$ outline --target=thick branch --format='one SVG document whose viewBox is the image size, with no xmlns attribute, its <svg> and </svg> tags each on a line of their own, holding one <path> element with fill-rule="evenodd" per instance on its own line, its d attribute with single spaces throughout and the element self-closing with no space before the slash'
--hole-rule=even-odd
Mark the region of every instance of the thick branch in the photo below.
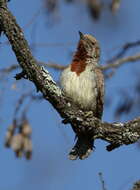
<svg viewBox="0 0 140 190">
<path fill-rule="evenodd" d="M 17 24 L 15 19 L 9 11 L 6 5 L 5 0 L 0 0 L 0 23 L 3 31 L 9 40 L 10 43 L 19 63 L 29 80 L 33 82 L 38 90 L 42 92 L 44 98 L 48 100 L 58 112 L 64 120 L 65 123 L 70 123 L 76 133 L 90 132 L 92 134 L 94 139 L 100 138 L 107 141 L 112 144 L 106 148 L 109 150 L 109 151 L 121 145 L 126 144 L 131 144 L 136 142 L 140 137 L 140 118 L 135 119 L 126 123 L 111 124 L 111 123 L 102 122 L 93 116 L 92 112 L 87 114 L 80 110 L 76 106 L 71 104 L 69 100 L 65 97 L 63 93 L 53 80 L 48 71 L 43 69 L 42 67 L 38 65 L 36 60 L 32 55 L 27 42 L 24 37 L 23 33 L 21 29 Z"/>
<path fill-rule="evenodd" d="M 140 190 L 140 180 L 136 182 L 135 182 L 133 186 L 133 189 L 130 190 Z"/>
</svg>

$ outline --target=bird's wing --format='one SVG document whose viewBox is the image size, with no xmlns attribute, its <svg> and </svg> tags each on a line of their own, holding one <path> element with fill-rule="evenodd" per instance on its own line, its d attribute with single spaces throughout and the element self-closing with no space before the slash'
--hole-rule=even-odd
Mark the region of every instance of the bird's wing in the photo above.
<svg viewBox="0 0 140 190">
<path fill-rule="evenodd" d="M 98 68 L 95 68 L 96 77 L 96 81 L 97 91 L 98 92 L 97 96 L 97 100 L 96 113 L 96 117 L 100 119 L 101 119 L 103 113 L 104 99 L 104 78 L 101 68 L 97 67 Z"/>
</svg>

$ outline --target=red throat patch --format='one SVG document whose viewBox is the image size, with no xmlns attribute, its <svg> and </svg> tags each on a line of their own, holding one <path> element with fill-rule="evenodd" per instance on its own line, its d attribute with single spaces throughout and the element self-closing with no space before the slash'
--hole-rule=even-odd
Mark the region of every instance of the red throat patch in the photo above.
<svg viewBox="0 0 140 190">
<path fill-rule="evenodd" d="M 78 61 L 73 61 L 71 65 L 71 70 L 72 72 L 76 72 L 76 73 L 79 77 L 80 73 L 82 73 L 85 69 L 87 64 L 84 60 L 80 60 Z"/>
<path fill-rule="evenodd" d="M 76 72 L 77 76 L 81 75 L 79 74 L 81 73 L 85 70 L 86 66 L 87 65 L 86 60 L 88 56 L 87 57 L 87 53 L 82 42 L 80 42 L 78 46 L 77 50 L 72 61 L 71 67 L 71 71 L 74 72 Z"/>
</svg>

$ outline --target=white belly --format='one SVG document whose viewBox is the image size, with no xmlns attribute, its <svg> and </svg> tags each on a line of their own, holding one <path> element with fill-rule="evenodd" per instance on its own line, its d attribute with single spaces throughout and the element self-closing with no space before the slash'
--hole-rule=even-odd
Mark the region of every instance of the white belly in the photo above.
<svg viewBox="0 0 140 190">
<path fill-rule="evenodd" d="M 80 109 L 92 110 L 96 109 L 96 103 L 97 93 L 96 82 L 95 78 L 96 76 L 94 72 L 90 70 L 92 69 L 91 67 L 87 69 L 78 76 L 77 75 L 75 72 L 71 72 L 70 67 L 68 67 L 62 72 L 60 80 L 61 81 L 61 85 L 64 91 L 68 97 L 69 97 L 76 103 L 82 108 Z"/>
</svg>

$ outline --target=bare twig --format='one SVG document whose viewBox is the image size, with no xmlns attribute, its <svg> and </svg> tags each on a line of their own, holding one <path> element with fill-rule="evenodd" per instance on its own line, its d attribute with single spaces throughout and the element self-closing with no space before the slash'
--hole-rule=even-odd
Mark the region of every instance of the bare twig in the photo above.
<svg viewBox="0 0 140 190">
<path fill-rule="evenodd" d="M 126 52 L 126 50 L 132 47 L 134 47 L 140 45 L 140 41 L 138 41 L 134 42 L 125 44 L 120 53 L 118 54 L 113 58 L 111 60 L 107 61 L 107 64 L 103 66 L 101 66 L 103 70 L 113 69 L 113 68 L 115 69 L 119 67 L 125 63 L 130 62 L 134 62 L 139 60 L 140 58 L 140 53 L 138 53 L 134 55 L 123 58 L 119 58 Z M 61 65 L 56 63 L 50 62 L 46 63 L 41 61 L 38 61 L 37 64 L 47 67 L 53 68 L 53 69 L 57 70 L 61 70 L 65 69 L 68 65 Z M 6 68 L 2 69 L 0 69 L 0 73 L 5 73 L 9 74 L 8 73 L 13 71 L 19 68 L 19 65 L 14 64 Z M 115 71 L 114 69 L 113 73 L 113 75 Z M 112 72 L 111 75 L 112 77 Z"/>
<path fill-rule="evenodd" d="M 30 26 L 41 13 L 42 12 L 43 6 L 41 6 L 35 13 L 32 17 L 28 22 L 28 23 L 23 26 L 23 30 L 24 30 Z"/>
<path fill-rule="evenodd" d="M 30 98 L 31 101 L 40 100 L 44 99 L 43 98 L 40 94 L 40 96 L 38 95 L 34 95 L 34 92 L 32 91 L 28 91 L 30 92 L 23 93 L 18 100 L 16 106 L 15 107 L 14 116 L 14 120 L 18 119 L 17 118 L 17 113 L 18 115 L 19 111 L 21 108 L 23 104 L 27 98 Z M 25 115 L 29 107 L 29 105 L 27 105 L 27 107 L 23 110 L 23 114 L 21 115 Z"/>
<path fill-rule="evenodd" d="M 68 65 L 62 65 L 51 62 L 46 63 L 42 62 L 38 62 L 40 65 L 52 68 L 56 70 L 65 70 L 63 69 L 67 68 Z"/>
<path fill-rule="evenodd" d="M 49 67 L 54 69 L 57 70 L 62 70 L 66 68 L 67 66 L 68 65 L 64 65 L 66 66 L 58 64 L 51 62 L 46 63 L 44 62 L 38 61 L 37 64 L 45 67 Z M 0 73 L 3 74 L 9 74 L 9 73 L 14 71 L 20 68 L 20 66 L 16 64 L 14 64 L 6 68 L 0 69 Z"/>
<path fill-rule="evenodd" d="M 133 42 L 129 42 L 123 45 L 123 46 L 119 52 L 120 53 L 117 53 L 114 57 L 107 61 L 108 65 L 109 64 L 117 60 L 123 56 L 128 50 L 135 47 L 140 46 L 140 40 Z"/>
<path fill-rule="evenodd" d="M 0 73 L 7 73 L 8 75 L 8 73 L 13 71 L 19 68 L 19 65 L 15 64 L 12 65 L 6 68 L 2 69 L 0 69 Z"/>
<path fill-rule="evenodd" d="M 102 186 L 102 190 L 107 190 L 105 186 L 105 182 L 104 181 L 102 172 L 99 172 L 99 178 Z"/>
<path fill-rule="evenodd" d="M 102 69 L 105 70 L 119 67 L 125 63 L 128 62 L 134 62 L 140 60 L 140 53 L 136 54 L 132 56 L 130 56 L 123 58 L 119 59 L 110 64 L 106 64 L 105 66 L 102 66 Z"/>
<path fill-rule="evenodd" d="M 103 66 L 101 66 L 102 69 L 106 71 L 106 70 L 115 68 L 115 69 L 119 67 L 125 63 L 130 62 L 134 62 L 140 60 L 140 53 L 137 54 L 132 56 L 130 56 L 123 58 L 117 60 L 110 64 L 107 64 Z M 68 65 L 62 65 L 55 63 L 51 62 L 45 63 L 46 62 L 37 61 L 37 64 L 43 66 L 52 68 L 56 70 L 61 70 L 65 69 Z M 5 73 L 9 74 L 8 73 L 13 71 L 19 68 L 19 66 L 15 64 L 12 65 L 6 68 L 2 69 L 0 69 L 0 73 Z"/>
<path fill-rule="evenodd" d="M 40 14 L 43 8 L 42 5 L 37 11 L 28 22 L 28 23 L 25 24 L 22 29 L 24 30 L 28 28 L 35 20 Z M 1 45 L 9 45 L 9 41 L 4 41 L 6 42 L 2 42 Z"/>
</svg>

